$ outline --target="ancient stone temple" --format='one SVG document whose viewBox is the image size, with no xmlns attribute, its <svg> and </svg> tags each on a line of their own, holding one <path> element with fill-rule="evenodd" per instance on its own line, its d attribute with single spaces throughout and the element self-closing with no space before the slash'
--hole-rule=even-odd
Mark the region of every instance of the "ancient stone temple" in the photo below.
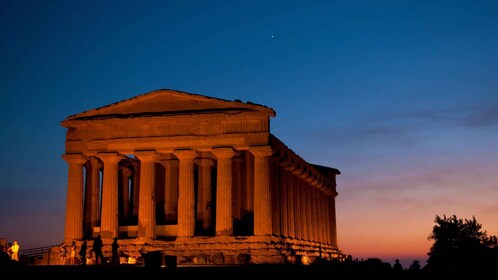
<svg viewBox="0 0 498 280">
<path fill-rule="evenodd" d="M 65 242 L 89 240 L 100 234 L 107 247 L 118 236 L 122 254 L 133 255 L 140 251 L 159 251 L 163 257 L 174 257 L 179 264 L 215 264 L 306 263 L 318 257 L 328 259 L 338 257 L 335 205 L 337 169 L 308 163 L 270 133 L 270 118 L 276 116 L 273 109 L 249 102 L 231 101 L 171 90 L 159 90 L 67 117 L 61 124 L 67 129 L 64 159 L 69 164 L 65 232 Z"/>
</svg>

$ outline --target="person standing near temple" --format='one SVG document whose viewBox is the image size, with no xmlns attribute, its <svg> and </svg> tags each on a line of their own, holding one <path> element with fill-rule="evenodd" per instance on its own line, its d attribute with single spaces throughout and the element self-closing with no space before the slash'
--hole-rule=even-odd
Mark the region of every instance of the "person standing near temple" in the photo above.
<svg viewBox="0 0 498 280">
<path fill-rule="evenodd" d="M 100 264 L 103 264 L 104 261 L 102 249 L 103 245 L 100 234 L 95 239 L 93 245 L 93 250 L 95 253 L 95 263 L 96 265 L 99 264 L 99 258 L 100 260 Z"/>
<path fill-rule="evenodd" d="M 20 247 L 17 241 L 18 240 L 14 240 L 14 244 L 12 245 L 11 250 L 12 256 L 11 254 L 11 259 L 15 261 L 19 261 L 19 251 Z"/>
<path fill-rule="evenodd" d="M 112 263 L 115 264 L 119 264 L 118 250 L 119 246 L 118 241 L 117 243 L 118 238 L 116 237 L 114 237 L 114 240 L 112 244 Z"/>
<path fill-rule="evenodd" d="M 67 257 L 66 259 L 67 255 L 67 250 L 66 245 L 63 241 L 62 244 L 60 246 L 60 264 L 62 265 L 66 265 Z"/>
<path fill-rule="evenodd" d="M 9 257 L 9 259 L 12 259 L 12 243 L 9 242 L 7 247 L 6 251 Z"/>
<path fill-rule="evenodd" d="M 70 257 L 70 264 L 73 265 L 75 264 L 76 254 L 76 246 L 75 241 L 73 241 L 71 246 Z"/>
<path fill-rule="evenodd" d="M 86 260 L 87 246 L 87 242 L 85 239 L 82 244 L 79 253 L 81 260 L 80 264 L 82 265 L 86 265 Z"/>
</svg>

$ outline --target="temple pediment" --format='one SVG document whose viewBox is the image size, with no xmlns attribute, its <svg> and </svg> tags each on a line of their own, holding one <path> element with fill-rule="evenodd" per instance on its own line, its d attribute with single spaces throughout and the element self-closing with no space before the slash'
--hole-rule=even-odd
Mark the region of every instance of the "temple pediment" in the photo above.
<svg viewBox="0 0 498 280">
<path fill-rule="evenodd" d="M 231 113 L 258 112 L 269 117 L 275 116 L 274 110 L 266 106 L 250 103 L 244 103 L 240 101 L 232 101 L 172 90 L 157 90 L 125 100 L 101 107 L 85 111 L 81 113 L 70 116 L 64 121 L 117 118 L 178 115 L 193 114 Z"/>
</svg>

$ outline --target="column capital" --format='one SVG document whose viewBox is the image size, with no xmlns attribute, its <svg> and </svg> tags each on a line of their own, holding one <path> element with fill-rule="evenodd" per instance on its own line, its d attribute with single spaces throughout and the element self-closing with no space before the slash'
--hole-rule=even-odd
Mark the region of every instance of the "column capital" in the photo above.
<svg viewBox="0 0 498 280">
<path fill-rule="evenodd" d="M 124 156 L 116 152 L 100 152 L 102 153 L 98 153 L 97 156 L 99 158 L 104 162 L 116 163 L 120 161 Z"/>
<path fill-rule="evenodd" d="M 160 154 L 153 150 L 148 150 L 146 151 L 135 151 L 134 153 L 135 157 L 139 159 L 141 163 L 142 162 L 151 162 L 158 161 L 160 158 Z"/>
<path fill-rule="evenodd" d="M 249 149 L 250 152 L 256 157 L 267 157 L 271 156 L 274 152 L 270 146 L 264 145 L 266 146 L 251 146 Z"/>
<path fill-rule="evenodd" d="M 303 178 L 306 182 L 312 185 L 314 184 L 314 181 L 316 181 L 316 178 L 314 174 L 310 174 L 310 176 L 306 178 Z"/>
<path fill-rule="evenodd" d="M 188 149 L 184 149 L 186 150 L 175 150 L 174 152 L 175 156 L 179 158 L 180 159 L 195 159 L 197 155 L 198 154 L 194 151 L 196 150 Z"/>
<path fill-rule="evenodd" d="M 233 148 L 224 147 L 222 148 L 214 148 L 213 147 L 212 152 L 216 157 L 218 159 L 227 159 L 232 158 L 235 154 Z"/>
<path fill-rule="evenodd" d="M 299 168 L 299 166 L 291 161 L 282 161 L 278 164 L 283 167 L 284 167 L 285 170 L 292 172 L 297 169 Z"/>
<path fill-rule="evenodd" d="M 213 159 L 209 158 L 197 158 L 195 162 L 196 162 L 197 165 L 202 166 L 210 167 L 213 166 L 214 162 Z"/>
<path fill-rule="evenodd" d="M 301 173 L 298 175 L 301 179 L 306 180 L 308 177 L 309 179 L 311 175 L 309 171 L 307 170 L 305 170 L 305 171 Z"/>
<path fill-rule="evenodd" d="M 101 161 L 95 156 L 91 156 L 93 157 L 89 157 L 88 160 L 90 163 L 95 164 L 101 164 Z"/>
<path fill-rule="evenodd" d="M 86 157 L 85 157 L 81 154 L 65 154 L 61 157 L 69 164 L 82 164 L 86 163 L 87 159 Z"/>
<path fill-rule="evenodd" d="M 306 171 L 301 167 L 297 167 L 295 168 L 291 171 L 294 175 L 298 175 L 298 176 Z"/>
</svg>

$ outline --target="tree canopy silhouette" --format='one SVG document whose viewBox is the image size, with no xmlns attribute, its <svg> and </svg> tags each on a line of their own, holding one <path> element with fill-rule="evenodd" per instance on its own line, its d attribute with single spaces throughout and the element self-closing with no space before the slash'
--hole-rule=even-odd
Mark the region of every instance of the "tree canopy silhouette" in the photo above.
<svg viewBox="0 0 498 280">
<path fill-rule="evenodd" d="M 486 231 L 482 229 L 482 225 L 478 223 L 474 216 L 472 219 L 460 219 L 455 215 L 449 217 L 443 216 L 442 218 L 436 215 L 435 222 L 436 223 L 428 240 L 435 240 L 428 254 L 429 256 L 426 269 L 433 271 L 458 271 L 478 269 L 481 270 L 486 269 L 490 269 L 498 259 L 498 244 L 496 236 L 488 236 Z"/>
</svg>

